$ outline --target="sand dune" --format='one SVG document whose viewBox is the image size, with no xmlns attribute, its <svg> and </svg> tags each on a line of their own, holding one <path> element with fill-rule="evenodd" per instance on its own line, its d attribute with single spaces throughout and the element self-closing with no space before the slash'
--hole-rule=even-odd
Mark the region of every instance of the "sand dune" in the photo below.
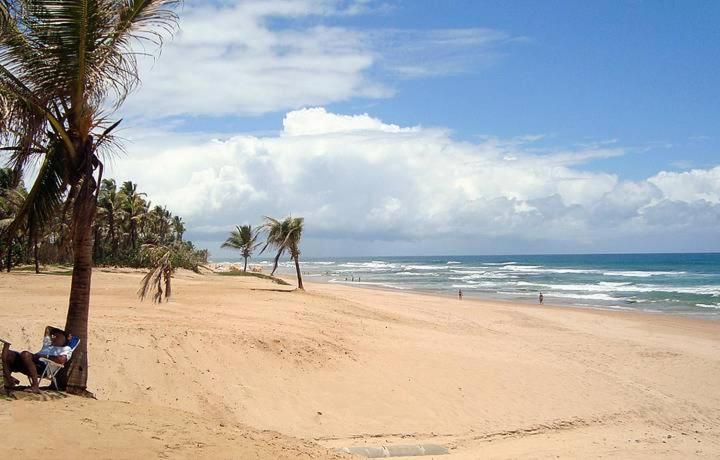
<svg viewBox="0 0 720 460">
<path fill-rule="evenodd" d="M 201 451 L 190 447 L 177 455 L 217 457 L 221 452 L 256 452 L 260 458 L 276 458 L 278 450 L 261 450 L 267 439 L 259 430 L 282 432 L 273 445 L 296 449 L 286 456 L 333 456 L 325 447 L 433 442 L 451 447 L 451 458 L 506 457 L 686 457 L 692 455 L 718 457 L 720 448 L 720 323 L 671 317 L 473 301 L 311 283 L 307 292 L 280 292 L 289 288 L 258 279 L 182 273 L 174 281 L 174 298 L 163 306 L 138 302 L 135 296 L 140 274 L 95 271 L 90 343 L 91 389 L 101 401 L 10 402 L 0 405 L 16 421 L 32 410 L 71 411 L 73 419 L 109 411 L 118 425 L 132 414 L 147 432 L 150 419 L 168 417 L 176 421 L 176 433 L 136 446 L 149 452 L 164 452 L 164 444 L 202 442 Z M 0 335 L 11 339 L 15 346 L 36 348 L 45 324 L 63 324 L 70 277 L 17 273 L 0 275 Z M 97 438 L 87 438 L 86 449 L 118 446 L 131 438 L 131 429 L 105 424 L 91 430 Z M 116 445 L 99 442 L 110 431 L 119 433 Z M 40 436 L 44 426 L 18 425 Z M 185 421 L 197 421 L 203 429 L 191 430 Z"/>
</svg>

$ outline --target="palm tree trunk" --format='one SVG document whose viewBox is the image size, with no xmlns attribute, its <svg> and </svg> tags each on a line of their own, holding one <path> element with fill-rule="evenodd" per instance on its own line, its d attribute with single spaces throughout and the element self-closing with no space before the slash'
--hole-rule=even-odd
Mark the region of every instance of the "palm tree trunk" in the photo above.
<svg viewBox="0 0 720 460">
<path fill-rule="evenodd" d="M 301 272 L 299 262 L 299 256 L 294 254 L 293 259 L 295 263 L 296 270 L 298 283 L 298 289 L 303 290 L 304 290 Z"/>
<path fill-rule="evenodd" d="M 92 175 L 85 175 L 85 182 L 76 200 L 74 211 L 74 228 L 72 237 L 73 249 L 73 269 L 69 304 L 65 328 L 66 332 L 79 338 L 80 342 L 72 357 L 68 370 L 61 378 L 60 387 L 65 386 L 68 392 L 76 394 L 82 394 L 86 393 L 88 373 L 88 359 L 87 355 L 89 310 L 91 279 L 92 274 L 93 226 L 96 210 L 95 181 Z"/>
<path fill-rule="evenodd" d="M 35 239 L 33 247 L 34 258 L 35 272 L 36 274 L 40 274 L 39 264 L 38 251 L 38 246 L 37 239 Z"/>
<path fill-rule="evenodd" d="M 93 249 L 93 257 L 95 262 L 100 261 L 101 257 L 101 249 L 100 228 L 99 224 L 94 226 Z"/>
<path fill-rule="evenodd" d="M 277 269 L 279 260 L 282 254 L 282 250 L 278 252 L 274 260 L 274 266 L 272 272 L 271 270 L 271 275 L 272 277 Z"/>
<path fill-rule="evenodd" d="M 244 258 L 244 270 L 242 271 L 246 272 L 247 270 L 248 258 L 246 255 Z"/>
</svg>

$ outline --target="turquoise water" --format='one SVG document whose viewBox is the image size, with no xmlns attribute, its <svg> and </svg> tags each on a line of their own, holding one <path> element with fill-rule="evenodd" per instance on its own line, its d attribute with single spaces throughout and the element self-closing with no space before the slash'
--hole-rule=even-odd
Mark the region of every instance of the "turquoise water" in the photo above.
<svg viewBox="0 0 720 460">
<path fill-rule="evenodd" d="M 466 296 L 484 298 L 536 302 L 540 291 L 544 294 L 546 303 L 563 304 L 614 309 L 685 314 L 720 319 L 720 254 L 663 254 L 472 256 L 388 257 L 308 259 L 301 263 L 307 279 L 362 286 L 372 286 L 402 290 L 415 290 L 455 296 L 460 288 Z M 288 261 L 281 264 L 281 272 L 294 273 Z M 269 265 L 269 261 L 254 262 Z"/>
</svg>

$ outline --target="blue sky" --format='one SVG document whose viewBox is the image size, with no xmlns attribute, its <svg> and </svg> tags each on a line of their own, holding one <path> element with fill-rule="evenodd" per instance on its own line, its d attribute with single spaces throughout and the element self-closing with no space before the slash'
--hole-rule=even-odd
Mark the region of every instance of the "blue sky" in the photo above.
<svg viewBox="0 0 720 460">
<path fill-rule="evenodd" d="M 641 178 L 656 172 L 658 168 L 680 169 L 715 165 L 720 151 L 720 73 L 720 2 L 591 2 L 415 1 L 376 3 L 377 10 L 361 15 L 325 18 L 315 16 L 300 20 L 272 21 L 279 27 L 293 28 L 321 24 L 371 30 L 388 28 L 420 31 L 427 29 L 486 28 L 507 34 L 509 39 L 483 50 L 464 49 L 457 52 L 465 61 L 462 71 L 450 75 L 411 79 L 379 73 L 397 92 L 392 98 L 377 100 L 358 98 L 326 105 L 335 112 L 350 113 L 369 111 L 376 117 L 403 125 L 432 125 L 450 127 L 460 139 L 481 135 L 511 137 L 528 134 L 544 134 L 549 146 L 614 141 L 630 148 L 632 155 L 599 163 L 593 167 L 606 168 L 620 167 L 624 177 Z M 260 117 L 239 117 L 224 122 L 230 130 L 274 130 L 285 115 L 283 111 Z"/>
<path fill-rule="evenodd" d="M 720 223 L 719 149 L 720 115 L 720 2 L 553 2 L 272 0 L 207 3 L 190 0 L 182 13 L 181 31 L 156 62 L 144 69 L 145 86 L 126 107 L 129 161 L 116 172 L 142 176 L 142 158 L 159 154 L 175 158 L 217 148 L 224 151 L 181 169 L 157 191 L 162 201 L 186 214 L 192 234 L 212 248 L 232 224 L 257 221 L 256 213 L 301 213 L 308 217 L 308 247 L 319 255 L 366 252 L 372 246 L 376 254 L 462 252 L 586 252 L 720 249 L 713 226 Z M 437 193 L 471 219 L 478 214 L 499 224 L 478 229 L 487 244 L 479 244 L 464 224 L 448 229 L 436 219 L 449 213 L 432 200 L 428 180 L 437 181 Z M 404 188 L 353 200 L 354 213 L 344 208 L 343 197 L 366 192 L 379 156 L 390 157 L 401 148 L 404 168 L 395 169 L 393 160 L 381 164 L 387 182 L 406 183 Z M 257 178 L 247 170 L 265 152 L 283 152 L 291 146 L 311 150 L 294 157 L 299 175 L 276 163 Z M 422 177 L 412 171 L 419 157 L 426 161 L 473 161 L 486 166 L 474 172 L 448 168 L 444 176 Z M 348 222 L 365 218 L 365 225 L 350 238 L 340 238 L 332 222 Z M 178 196 L 195 190 L 213 197 L 194 207 Z M 619 211 L 623 193 L 645 197 L 631 210 Z M 479 186 L 512 171 L 519 183 L 500 182 L 491 190 Z M 328 184 L 310 197 L 298 181 Z M 284 175 L 278 191 L 262 190 L 269 178 Z M 687 212 L 686 227 L 661 220 Z M 529 227 L 541 222 L 554 233 L 539 236 Z M 348 181 L 332 182 L 343 174 L 357 182 L 355 190 L 343 188 Z M 425 191 L 428 202 L 410 203 Z M 169 130 L 177 139 L 160 141 Z M 236 183 L 222 172 L 235 171 Z M 354 160 L 357 170 L 344 171 Z M 404 220 L 397 216 L 412 208 Z M 401 230 L 410 224 L 417 232 Z"/>
</svg>

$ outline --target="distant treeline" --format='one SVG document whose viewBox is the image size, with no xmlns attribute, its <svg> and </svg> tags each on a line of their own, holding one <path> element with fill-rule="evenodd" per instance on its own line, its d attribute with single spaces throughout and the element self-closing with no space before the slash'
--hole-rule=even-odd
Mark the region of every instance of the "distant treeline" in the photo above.
<svg viewBox="0 0 720 460">
<path fill-rule="evenodd" d="M 174 215 L 163 206 L 153 206 L 146 194 L 137 190 L 137 184 L 127 181 L 118 186 L 114 179 L 103 179 L 97 196 L 98 204 L 94 226 L 93 259 L 95 265 L 109 265 L 133 267 L 151 267 L 158 248 L 172 248 L 173 266 L 197 270 L 200 265 L 207 263 L 208 251 L 196 249 L 191 242 L 183 239 L 185 228 L 182 218 Z M 15 226 L 11 225 L 26 201 L 28 193 L 22 180 L 17 177 L 12 169 L 0 167 L 0 268 L 8 270 L 19 264 L 35 264 L 37 271 L 42 264 L 71 264 L 73 260 L 70 222 L 68 206 L 54 210 L 53 218 L 42 228 L 33 228 L 32 222 L 24 222 Z M 12 227 L 18 228 L 10 233 Z"/>
</svg>

